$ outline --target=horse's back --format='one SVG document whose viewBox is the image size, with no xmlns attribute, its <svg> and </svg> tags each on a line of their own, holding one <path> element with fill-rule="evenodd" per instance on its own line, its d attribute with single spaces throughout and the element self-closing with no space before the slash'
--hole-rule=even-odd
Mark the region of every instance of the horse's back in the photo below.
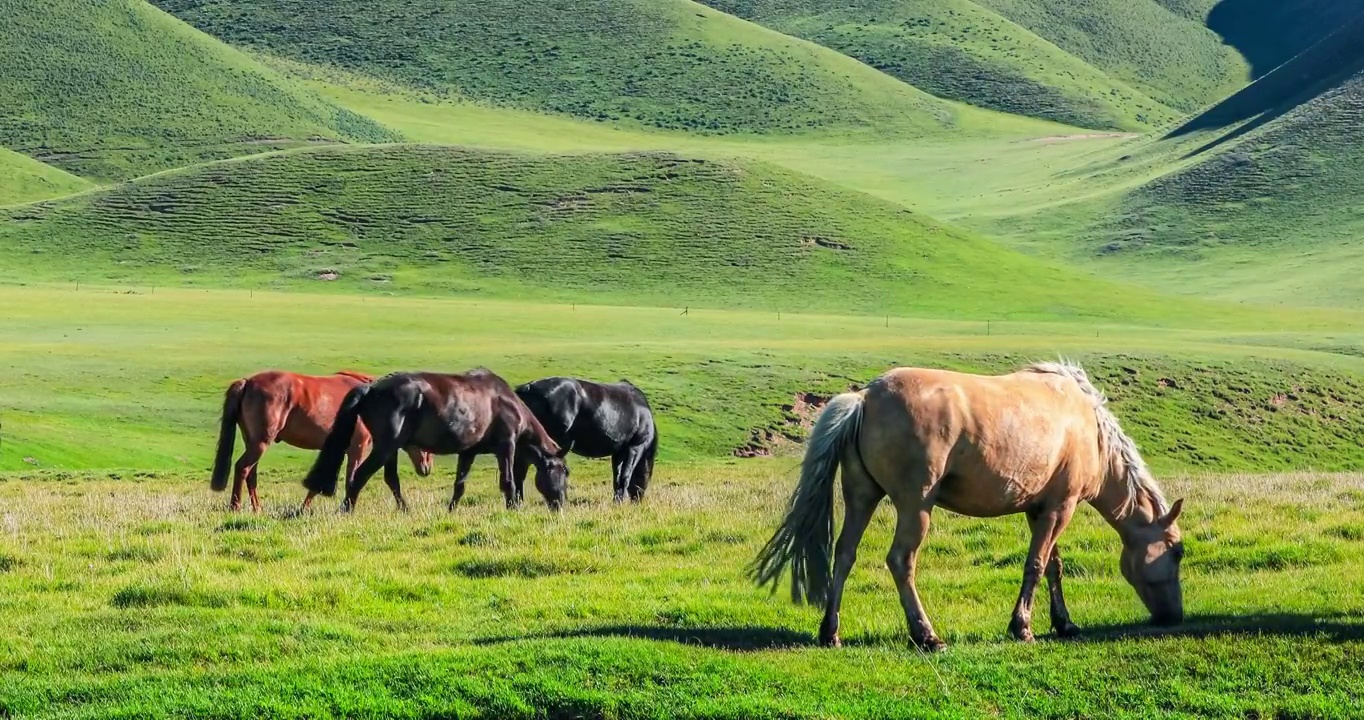
<svg viewBox="0 0 1364 720">
<path fill-rule="evenodd" d="M 942 479 L 941 502 L 951 509 L 971 515 L 992 515 L 1018 511 L 1016 504 L 1052 490 L 1052 481 L 1067 471 L 1075 471 L 1087 483 L 1097 464 L 1097 427 L 1092 403 L 1069 378 L 1026 371 L 996 377 L 925 368 L 898 368 L 874 380 L 867 388 L 859 450 L 873 475 L 895 483 L 911 477 Z"/>
</svg>

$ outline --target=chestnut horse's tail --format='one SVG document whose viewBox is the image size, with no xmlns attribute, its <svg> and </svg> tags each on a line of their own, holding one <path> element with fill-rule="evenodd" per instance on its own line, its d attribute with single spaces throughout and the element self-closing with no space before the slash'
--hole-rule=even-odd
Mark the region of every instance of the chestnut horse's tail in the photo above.
<svg viewBox="0 0 1364 720">
<path fill-rule="evenodd" d="M 345 396 L 332 427 L 314 464 L 303 482 L 305 488 L 314 493 L 320 493 L 329 497 L 334 495 L 337 483 L 337 477 L 347 452 L 351 444 L 359 418 L 363 401 L 370 389 L 371 385 L 358 385 Z"/>
<path fill-rule="evenodd" d="M 211 490 L 220 492 L 226 489 L 228 482 L 228 477 L 240 413 L 242 396 L 247 383 L 246 379 L 239 379 L 230 384 L 225 394 L 218 442 L 211 480 Z"/>
<path fill-rule="evenodd" d="M 843 449 L 858 437 L 862 421 L 865 391 L 838 395 L 832 399 L 818 418 L 806 447 L 799 481 L 782 524 L 760 552 L 751 568 L 751 575 L 759 585 L 776 584 L 787 565 L 791 567 L 791 590 L 793 602 L 822 603 L 830 586 L 834 529 L 834 483 Z"/>
</svg>

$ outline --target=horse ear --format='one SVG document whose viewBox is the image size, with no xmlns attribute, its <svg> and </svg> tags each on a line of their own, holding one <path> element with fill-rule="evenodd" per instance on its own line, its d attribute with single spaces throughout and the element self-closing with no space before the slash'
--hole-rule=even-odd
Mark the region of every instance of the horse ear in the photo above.
<svg viewBox="0 0 1364 720">
<path fill-rule="evenodd" d="M 1175 522 L 1182 511 L 1183 498 L 1179 498 L 1173 505 L 1169 511 L 1165 516 L 1161 517 L 1158 521 L 1163 527 L 1168 528 Z"/>
</svg>

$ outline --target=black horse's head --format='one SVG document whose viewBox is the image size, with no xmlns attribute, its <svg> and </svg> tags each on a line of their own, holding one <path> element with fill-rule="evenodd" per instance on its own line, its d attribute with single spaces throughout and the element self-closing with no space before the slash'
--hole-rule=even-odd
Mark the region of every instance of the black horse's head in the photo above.
<svg viewBox="0 0 1364 720">
<path fill-rule="evenodd" d="M 533 451 L 532 458 L 536 467 L 536 486 L 551 510 L 559 510 L 567 503 L 569 468 L 561 455 L 548 453 L 536 448 Z"/>
</svg>

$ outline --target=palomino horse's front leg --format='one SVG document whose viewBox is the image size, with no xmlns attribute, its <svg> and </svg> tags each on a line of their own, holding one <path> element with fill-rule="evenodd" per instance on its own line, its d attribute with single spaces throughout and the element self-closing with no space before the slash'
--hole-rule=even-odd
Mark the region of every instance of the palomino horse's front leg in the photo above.
<svg viewBox="0 0 1364 720">
<path fill-rule="evenodd" d="M 1032 533 L 1028 556 L 1025 564 L 1023 581 L 1008 630 L 1016 639 L 1030 643 L 1034 638 L 1031 626 L 1032 607 L 1036 587 L 1048 567 L 1057 538 L 1068 522 L 1074 510 L 1074 503 L 1068 501 L 1065 506 L 1028 512 Z"/>
<path fill-rule="evenodd" d="M 886 561 L 898 591 L 913 643 L 925 651 L 936 651 L 944 649 L 946 645 L 935 633 L 922 606 L 915 584 L 916 565 L 918 552 L 927 534 L 930 522 L 931 506 L 921 508 L 908 508 L 898 511 L 897 525 L 892 546 Z"/>
</svg>

